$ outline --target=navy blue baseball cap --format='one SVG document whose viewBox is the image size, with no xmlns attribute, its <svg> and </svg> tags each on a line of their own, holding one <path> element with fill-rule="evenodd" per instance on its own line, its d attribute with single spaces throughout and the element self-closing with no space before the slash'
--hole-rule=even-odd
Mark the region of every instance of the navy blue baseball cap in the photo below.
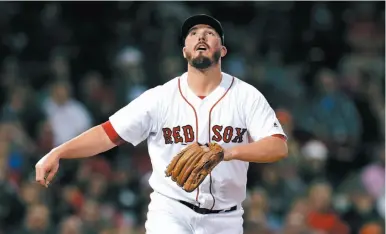
<svg viewBox="0 0 386 234">
<path fill-rule="evenodd" d="M 224 45 L 224 34 L 222 26 L 220 22 L 216 19 L 208 15 L 204 14 L 199 14 L 190 17 L 186 19 L 182 26 L 181 31 L 181 36 L 183 41 L 182 44 L 184 44 L 185 39 L 192 27 L 196 25 L 203 24 L 208 25 L 214 29 L 219 35 L 221 39 L 222 44 Z"/>
</svg>

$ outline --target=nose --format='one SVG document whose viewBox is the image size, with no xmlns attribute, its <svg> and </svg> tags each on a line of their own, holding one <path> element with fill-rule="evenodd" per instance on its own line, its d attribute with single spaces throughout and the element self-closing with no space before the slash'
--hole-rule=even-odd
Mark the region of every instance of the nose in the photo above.
<svg viewBox="0 0 386 234">
<path fill-rule="evenodd" d="M 201 42 L 202 41 L 206 41 L 206 34 L 205 33 L 201 33 L 199 36 L 199 41 Z"/>
</svg>

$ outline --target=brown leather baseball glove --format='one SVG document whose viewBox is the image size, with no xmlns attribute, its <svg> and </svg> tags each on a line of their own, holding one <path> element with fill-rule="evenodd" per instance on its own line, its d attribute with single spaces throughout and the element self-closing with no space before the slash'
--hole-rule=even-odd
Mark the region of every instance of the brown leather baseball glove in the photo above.
<svg viewBox="0 0 386 234">
<path fill-rule="evenodd" d="M 170 177 L 174 181 L 187 192 L 191 192 L 195 190 L 204 180 L 209 173 L 223 160 L 224 156 L 224 152 L 223 148 L 219 145 L 215 143 L 211 143 L 206 145 L 201 145 L 198 143 L 193 143 L 187 147 L 175 156 L 167 167 L 165 173 L 166 177 Z"/>
</svg>

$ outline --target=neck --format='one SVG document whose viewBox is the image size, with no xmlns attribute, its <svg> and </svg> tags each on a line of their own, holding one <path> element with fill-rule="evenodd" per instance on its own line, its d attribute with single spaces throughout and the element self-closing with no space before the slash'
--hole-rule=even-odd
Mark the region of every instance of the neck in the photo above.
<svg viewBox="0 0 386 234">
<path fill-rule="evenodd" d="M 190 65 L 188 65 L 188 75 L 187 79 L 188 83 L 189 86 L 196 95 L 201 96 L 206 96 L 212 92 L 221 82 L 222 78 L 221 68 L 219 63 L 214 66 L 204 70 L 200 70 L 195 68 Z"/>
</svg>

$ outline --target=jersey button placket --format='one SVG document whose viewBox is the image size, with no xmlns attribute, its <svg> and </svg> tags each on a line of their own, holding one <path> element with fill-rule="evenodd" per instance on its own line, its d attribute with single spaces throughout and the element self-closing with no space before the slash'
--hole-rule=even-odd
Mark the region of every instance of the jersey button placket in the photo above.
<svg viewBox="0 0 386 234">
<path fill-rule="evenodd" d="M 208 135 L 208 117 L 209 109 L 207 104 L 208 104 L 207 100 L 202 100 L 198 108 L 199 128 L 201 128 L 199 135 L 199 142 L 204 144 L 209 142 Z M 200 202 L 201 207 L 210 209 L 212 205 L 213 201 L 212 197 L 209 192 L 209 177 L 207 177 L 200 186 L 200 193 L 198 197 L 198 201 Z"/>
</svg>

